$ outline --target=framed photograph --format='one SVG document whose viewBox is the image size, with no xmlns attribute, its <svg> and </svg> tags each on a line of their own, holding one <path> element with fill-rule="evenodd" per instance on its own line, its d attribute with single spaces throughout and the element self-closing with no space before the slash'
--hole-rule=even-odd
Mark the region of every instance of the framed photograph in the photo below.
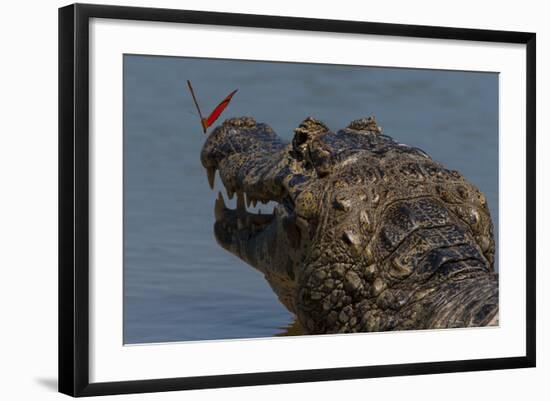
<svg viewBox="0 0 550 401">
<path fill-rule="evenodd" d="M 59 9 L 59 391 L 74 396 L 82 396 L 533 367 L 535 362 L 535 33 L 160 9 L 76 4 Z"/>
</svg>

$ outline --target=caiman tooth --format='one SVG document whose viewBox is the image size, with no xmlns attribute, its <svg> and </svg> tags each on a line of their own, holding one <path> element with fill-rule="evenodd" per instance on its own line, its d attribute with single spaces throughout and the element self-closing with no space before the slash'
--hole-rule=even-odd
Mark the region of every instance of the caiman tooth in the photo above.
<svg viewBox="0 0 550 401">
<path fill-rule="evenodd" d="M 226 188 L 226 191 L 229 199 L 233 199 L 235 191 L 229 188 Z"/>
<path fill-rule="evenodd" d="M 256 207 L 257 203 L 257 199 L 253 198 L 251 198 L 251 202 L 253 207 Z"/>
<path fill-rule="evenodd" d="M 207 172 L 208 182 L 211 189 L 214 189 L 214 185 L 216 169 L 215 167 L 208 167 L 206 168 Z"/>
<path fill-rule="evenodd" d="M 219 193 L 218 191 L 218 197 L 215 203 L 215 218 L 217 222 L 223 218 L 223 212 L 226 207 L 224 201 L 223 196 L 220 191 Z"/>
<path fill-rule="evenodd" d="M 239 191 L 237 191 L 237 210 L 242 212 L 246 211 L 244 196 L 243 192 Z"/>
<path fill-rule="evenodd" d="M 246 206 L 249 207 L 250 207 L 251 203 L 251 199 L 250 195 L 249 195 L 245 193 Z"/>
</svg>

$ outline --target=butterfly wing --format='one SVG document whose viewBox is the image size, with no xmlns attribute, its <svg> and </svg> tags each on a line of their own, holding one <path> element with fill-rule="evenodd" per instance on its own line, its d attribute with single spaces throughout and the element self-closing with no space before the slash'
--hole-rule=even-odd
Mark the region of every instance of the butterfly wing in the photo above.
<svg viewBox="0 0 550 401">
<path fill-rule="evenodd" d="M 188 89 L 190 90 L 192 97 L 193 100 L 199 114 L 200 120 L 201 120 L 201 124 L 203 128 L 203 132 L 206 133 L 206 128 L 205 123 L 206 119 L 204 118 L 203 117 L 194 92 L 191 82 L 188 79 L 187 81 Z"/>
<path fill-rule="evenodd" d="M 237 91 L 238 90 L 234 90 L 224 99 L 220 102 L 208 117 L 202 120 L 203 126 L 205 130 L 213 124 L 218 118 L 224 110 L 228 105 L 234 95 Z"/>
</svg>

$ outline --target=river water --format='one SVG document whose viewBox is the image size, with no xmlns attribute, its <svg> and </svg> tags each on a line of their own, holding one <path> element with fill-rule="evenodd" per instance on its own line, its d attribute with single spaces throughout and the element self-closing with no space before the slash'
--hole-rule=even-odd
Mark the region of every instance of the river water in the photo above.
<svg viewBox="0 0 550 401">
<path fill-rule="evenodd" d="M 459 171 L 486 194 L 497 234 L 498 230 L 498 74 L 469 72 L 222 60 L 126 55 L 124 61 L 124 344 L 178 341 L 266 337 L 281 333 L 292 321 L 292 316 L 279 303 L 260 273 L 217 246 L 213 234 L 215 192 L 210 190 L 199 157 L 204 138 L 195 108 L 186 86 L 186 80 L 191 79 L 204 114 L 209 113 L 232 89 L 240 89 L 219 121 L 232 116 L 250 115 L 260 122 L 268 122 L 281 137 L 290 139 L 294 128 L 307 116 L 313 116 L 325 122 L 333 130 L 338 130 L 359 117 L 374 115 L 386 133 L 400 142 L 421 148 L 448 167 Z"/>
</svg>

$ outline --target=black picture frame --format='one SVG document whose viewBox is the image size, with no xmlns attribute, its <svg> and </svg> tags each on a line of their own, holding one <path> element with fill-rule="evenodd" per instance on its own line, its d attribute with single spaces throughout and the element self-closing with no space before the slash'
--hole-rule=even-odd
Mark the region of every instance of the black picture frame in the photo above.
<svg viewBox="0 0 550 401">
<path fill-rule="evenodd" d="M 535 159 L 536 83 L 536 34 L 532 33 L 333 20 L 164 9 L 79 4 L 59 8 L 59 391 L 72 396 L 85 396 L 272 384 L 379 377 L 534 367 L 536 363 L 536 320 L 535 311 L 536 249 Z M 154 21 L 214 25 L 395 36 L 525 44 L 526 48 L 526 145 L 527 159 L 526 272 L 526 355 L 519 357 L 452 361 L 290 371 L 94 383 L 89 382 L 89 248 L 89 146 L 88 142 L 89 80 L 89 20 L 95 18 Z"/>
</svg>

